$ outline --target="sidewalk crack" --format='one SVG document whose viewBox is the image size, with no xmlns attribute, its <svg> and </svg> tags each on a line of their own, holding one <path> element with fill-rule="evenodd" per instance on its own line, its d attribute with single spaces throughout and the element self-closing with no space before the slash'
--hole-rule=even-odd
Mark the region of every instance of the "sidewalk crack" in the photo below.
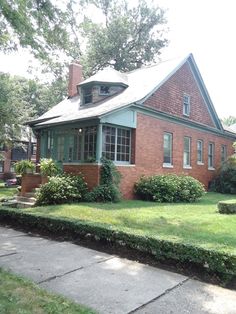
<svg viewBox="0 0 236 314">
<path fill-rule="evenodd" d="M 141 309 L 145 308 L 148 305 L 156 301 L 162 297 L 169 294 L 171 292 L 176 289 L 180 287 L 188 281 L 191 279 L 189 278 L 187 278 L 185 279 L 171 288 L 170 288 L 166 290 L 161 294 L 147 302 L 138 307 L 131 311 L 126 314 L 132 314 L 136 312 Z"/>
</svg>

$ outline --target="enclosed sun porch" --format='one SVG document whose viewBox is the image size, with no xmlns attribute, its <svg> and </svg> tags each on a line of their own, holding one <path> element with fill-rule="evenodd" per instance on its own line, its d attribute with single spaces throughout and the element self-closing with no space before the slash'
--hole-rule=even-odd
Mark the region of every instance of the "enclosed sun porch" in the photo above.
<svg viewBox="0 0 236 314">
<path fill-rule="evenodd" d="M 99 183 L 99 170 L 101 157 L 105 157 L 113 161 L 118 166 L 126 166 L 133 165 L 135 161 L 134 156 L 135 128 L 116 125 L 108 123 L 104 123 L 93 121 L 87 122 L 80 122 L 73 124 L 56 126 L 37 130 L 39 143 L 38 144 L 40 151 L 38 155 L 41 158 L 51 158 L 56 161 L 59 166 L 66 172 L 77 174 L 82 172 L 87 182 L 90 189 Z"/>
</svg>

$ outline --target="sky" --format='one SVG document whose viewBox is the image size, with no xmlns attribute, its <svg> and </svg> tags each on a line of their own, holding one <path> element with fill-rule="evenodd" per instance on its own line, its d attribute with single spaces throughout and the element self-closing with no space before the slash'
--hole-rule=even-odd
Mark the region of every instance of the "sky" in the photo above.
<svg viewBox="0 0 236 314">
<path fill-rule="evenodd" d="M 220 118 L 227 117 L 231 115 L 236 116 L 236 95 L 235 91 L 236 87 L 235 79 L 236 63 L 236 20 L 235 16 L 236 8 L 236 4 L 235 0 L 154 0 L 153 2 L 166 9 L 167 25 L 169 29 L 167 36 L 170 42 L 168 47 L 163 50 L 161 56 L 162 60 L 179 57 L 184 57 L 192 52 L 216 110 Z M 0 53 L 0 71 L 7 72 L 18 75 L 27 76 L 27 72 L 28 66 L 32 64 L 32 59 L 26 53 L 17 53 L 10 56 L 5 56 Z"/>
</svg>

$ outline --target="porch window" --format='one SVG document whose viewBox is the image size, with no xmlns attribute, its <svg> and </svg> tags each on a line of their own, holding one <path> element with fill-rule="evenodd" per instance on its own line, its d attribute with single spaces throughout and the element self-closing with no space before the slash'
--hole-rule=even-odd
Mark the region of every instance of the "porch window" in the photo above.
<svg viewBox="0 0 236 314">
<path fill-rule="evenodd" d="M 57 149 L 57 160 L 59 161 L 63 161 L 65 160 L 64 156 L 64 152 L 65 138 L 64 136 L 60 136 L 59 138 L 58 136 Z"/>
<path fill-rule="evenodd" d="M 184 147 L 183 164 L 184 168 L 188 168 L 191 167 L 191 138 L 189 137 L 184 137 Z"/>
<path fill-rule="evenodd" d="M 129 129 L 123 128 L 119 128 L 108 126 L 103 126 L 103 145 L 102 154 L 107 158 L 116 162 L 121 162 L 128 163 L 130 162 L 131 144 L 131 132 Z"/>
<path fill-rule="evenodd" d="M 4 161 L 0 161 L 0 173 L 3 173 L 4 171 Z"/>
<path fill-rule="evenodd" d="M 97 132 L 97 128 L 95 127 L 86 127 L 84 131 L 84 160 L 87 161 L 92 161 L 94 158 L 94 162 L 96 159 L 96 144 Z"/>
</svg>

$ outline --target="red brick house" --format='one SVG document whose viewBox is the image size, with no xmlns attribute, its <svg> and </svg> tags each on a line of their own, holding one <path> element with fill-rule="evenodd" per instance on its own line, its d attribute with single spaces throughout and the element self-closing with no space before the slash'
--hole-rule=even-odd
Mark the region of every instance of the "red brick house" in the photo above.
<svg viewBox="0 0 236 314">
<path fill-rule="evenodd" d="M 173 60 L 162 62 L 156 65 L 142 68 L 126 73 L 121 73 L 112 69 L 105 69 L 86 80 L 82 81 L 82 67 L 78 64 L 70 65 L 69 97 L 54 107 L 36 120 L 29 122 L 37 135 L 39 152 L 38 157 L 51 157 L 60 163 L 66 172 L 83 173 L 90 188 L 99 183 L 99 162 L 102 155 L 114 161 L 122 175 L 121 190 L 125 198 L 133 198 L 133 184 L 143 175 L 147 175 L 171 173 L 184 173 L 199 179 L 207 187 L 209 182 L 215 174 L 215 170 L 233 151 L 232 144 L 236 138 L 236 133 L 232 130 L 223 128 L 215 110 L 192 54 L 183 60 Z"/>
</svg>

